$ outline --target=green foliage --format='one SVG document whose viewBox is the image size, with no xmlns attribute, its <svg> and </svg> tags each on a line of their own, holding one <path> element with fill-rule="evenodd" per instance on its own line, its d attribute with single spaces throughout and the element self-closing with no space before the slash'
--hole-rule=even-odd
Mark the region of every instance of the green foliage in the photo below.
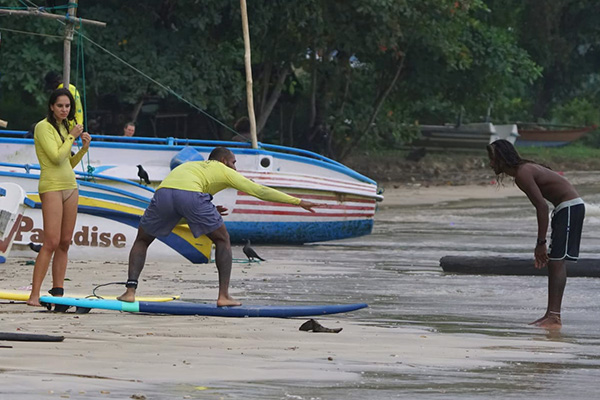
<svg viewBox="0 0 600 400">
<path fill-rule="evenodd" d="M 354 149 L 392 147 L 409 141 L 418 134 L 416 124 L 453 123 L 460 109 L 464 110 L 464 121 L 482 121 L 491 106 L 493 121 L 508 122 L 532 120 L 532 114 L 561 123 L 596 121 L 600 89 L 598 45 L 600 38 L 593 15 L 599 8 L 593 0 L 574 2 L 567 0 L 327 0 L 257 0 L 248 2 L 252 54 L 255 110 L 261 124 L 261 140 L 304 147 L 342 159 Z M 182 96 L 229 126 L 246 112 L 244 53 L 239 2 L 216 0 L 157 0 L 142 2 L 88 0 L 80 4 L 78 16 L 106 22 L 107 28 L 85 26 L 79 31 L 103 48 L 84 40 L 86 86 L 90 110 L 106 107 L 107 98 L 114 99 L 119 113 L 145 102 L 156 102 L 160 110 L 198 114 L 180 100 Z M 48 70 L 62 70 L 62 39 L 54 37 L 26 35 L 3 31 L 0 67 L 0 113 L 10 112 L 25 127 L 46 102 L 42 79 Z M 63 34 L 63 25 L 55 21 L 32 17 L 0 18 L 0 27 L 57 36 Z M 223 128 L 205 122 L 189 124 L 191 137 L 232 137 Z M 75 72 L 76 46 L 73 42 L 72 68 Z M 71 81 L 83 85 L 81 73 Z M 19 0 L 1 2 L 18 7 Z M 170 88 L 177 96 L 154 82 Z"/>
<path fill-rule="evenodd" d="M 600 125 L 600 110 L 594 102 L 586 98 L 574 98 L 564 104 L 556 106 L 552 111 L 552 121 L 579 126 Z"/>
<path fill-rule="evenodd" d="M 600 159 L 600 149 L 589 147 L 580 142 L 561 147 L 533 147 L 519 148 L 518 150 L 521 156 L 530 159 L 543 163 L 546 162 L 550 167 L 554 163 L 559 163 L 567 161 L 573 162 L 578 161 L 585 163 L 594 162 L 597 164 Z"/>
</svg>

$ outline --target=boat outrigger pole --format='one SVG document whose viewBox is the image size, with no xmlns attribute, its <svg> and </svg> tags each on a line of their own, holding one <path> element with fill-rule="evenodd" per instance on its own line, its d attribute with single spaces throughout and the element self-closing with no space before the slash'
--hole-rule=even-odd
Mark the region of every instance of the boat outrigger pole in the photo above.
<svg viewBox="0 0 600 400">
<path fill-rule="evenodd" d="M 247 13 L 246 0 L 240 0 L 240 6 L 241 10 L 243 34 L 245 51 L 245 58 L 244 56 L 245 64 L 246 80 L 247 102 L 247 106 L 249 117 L 252 148 L 257 149 L 258 147 L 256 125 L 256 120 L 254 111 L 253 96 L 253 85 L 251 63 L 251 52 Z"/>
</svg>

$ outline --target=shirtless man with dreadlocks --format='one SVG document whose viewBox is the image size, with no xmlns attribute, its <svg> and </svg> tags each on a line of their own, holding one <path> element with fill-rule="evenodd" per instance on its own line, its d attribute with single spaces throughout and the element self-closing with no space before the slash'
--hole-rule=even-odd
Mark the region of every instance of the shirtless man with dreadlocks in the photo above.
<svg viewBox="0 0 600 400">
<path fill-rule="evenodd" d="M 512 144 L 505 140 L 498 140 L 486 146 L 491 166 L 500 181 L 504 175 L 513 177 L 517 186 L 525 193 L 536 209 L 538 229 L 537 239 L 534 252 L 536 268 L 548 267 L 548 305 L 545 315 L 531 324 L 550 329 L 559 329 L 562 325 L 560 313 L 562 300 L 567 278 L 565 260 L 578 261 L 581 235 L 585 212 L 585 206 L 574 187 L 563 177 L 549 168 L 526 159 L 522 159 Z M 547 201 L 553 204 L 551 224 L 552 231 L 549 254 L 546 244 L 546 239 L 549 222 L 549 209 Z"/>
</svg>

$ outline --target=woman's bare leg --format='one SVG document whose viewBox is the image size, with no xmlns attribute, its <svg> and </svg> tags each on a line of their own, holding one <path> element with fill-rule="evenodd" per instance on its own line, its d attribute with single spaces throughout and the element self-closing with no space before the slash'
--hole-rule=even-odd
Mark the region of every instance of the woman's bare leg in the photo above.
<svg viewBox="0 0 600 400">
<path fill-rule="evenodd" d="M 63 288 L 68 261 L 68 252 L 71 242 L 77 217 L 78 205 L 78 191 L 76 190 L 69 198 L 64 201 L 63 206 L 63 212 L 59 244 L 54 253 L 54 257 L 52 263 L 52 270 L 53 288 Z"/>
<path fill-rule="evenodd" d="M 52 257 L 60 242 L 63 209 L 62 194 L 59 192 L 48 192 L 40 195 L 42 206 L 42 211 L 44 234 L 43 245 L 37 256 L 33 272 L 32 285 L 32 289 L 27 304 L 33 306 L 41 306 L 39 301 L 41 286 L 46 275 Z"/>
</svg>

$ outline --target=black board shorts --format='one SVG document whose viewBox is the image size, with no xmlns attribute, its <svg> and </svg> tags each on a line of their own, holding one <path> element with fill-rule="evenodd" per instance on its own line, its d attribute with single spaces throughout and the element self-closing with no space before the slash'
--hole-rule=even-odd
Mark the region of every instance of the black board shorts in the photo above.
<svg viewBox="0 0 600 400">
<path fill-rule="evenodd" d="M 581 197 L 561 203 L 557 206 L 552 214 L 551 228 L 552 228 L 549 256 L 549 260 L 563 260 L 576 261 L 579 257 L 579 253 L 582 230 L 585 214 L 585 205 Z"/>
</svg>

